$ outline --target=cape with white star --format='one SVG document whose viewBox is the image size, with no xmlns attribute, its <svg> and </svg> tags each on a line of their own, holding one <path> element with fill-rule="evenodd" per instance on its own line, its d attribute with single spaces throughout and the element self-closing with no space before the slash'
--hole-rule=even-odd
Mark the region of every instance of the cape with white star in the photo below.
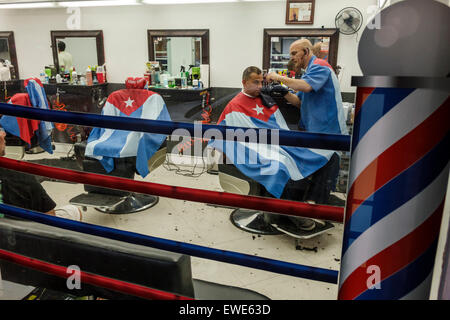
<svg viewBox="0 0 450 320">
<path fill-rule="evenodd" d="M 136 168 L 139 174 L 144 177 L 149 173 L 148 166 L 148 161 L 159 148 L 167 136 L 159 134 L 147 133 L 135 131 L 118 130 L 103 128 L 94 128 L 89 136 L 85 154 L 99 160 L 107 172 L 111 172 L 114 168 L 114 158 L 136 157 Z M 160 95 L 150 91 L 142 89 L 126 89 L 113 92 L 108 98 L 102 110 L 102 115 L 114 116 L 126 118 L 127 117 L 156 120 L 170 121 L 171 119 L 164 101 Z"/>
<path fill-rule="evenodd" d="M 243 140 L 248 142 L 241 142 L 218 140 L 210 141 L 209 146 L 224 153 L 229 160 L 245 175 L 261 184 L 274 196 L 279 198 L 283 192 L 285 186 L 289 179 L 296 180 L 304 179 L 325 165 L 329 160 L 334 152 L 326 150 L 280 146 L 276 144 L 267 145 L 259 141 Z M 279 130 L 289 130 L 284 118 L 277 105 L 266 107 L 259 97 L 254 98 L 244 95 L 242 92 L 230 101 L 219 118 L 218 124 L 229 126 L 251 128 L 263 128 Z"/>
</svg>

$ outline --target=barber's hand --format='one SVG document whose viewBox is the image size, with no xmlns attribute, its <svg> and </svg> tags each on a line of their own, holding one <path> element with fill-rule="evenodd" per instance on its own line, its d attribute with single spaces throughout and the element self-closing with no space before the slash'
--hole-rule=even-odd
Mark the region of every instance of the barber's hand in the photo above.
<svg viewBox="0 0 450 320">
<path fill-rule="evenodd" d="M 273 85 L 269 94 L 272 97 L 283 97 L 289 92 L 288 88 L 280 84 L 275 84 L 277 85 Z"/>
<path fill-rule="evenodd" d="M 265 81 L 267 82 L 271 82 L 278 81 L 279 77 L 279 75 L 278 74 L 274 72 L 272 72 L 268 73 L 265 77 Z"/>
<path fill-rule="evenodd" d="M 283 97 L 289 92 L 288 88 L 282 85 L 278 84 L 271 84 L 262 88 L 261 93 L 264 94 L 268 95 L 272 97 Z"/>
</svg>

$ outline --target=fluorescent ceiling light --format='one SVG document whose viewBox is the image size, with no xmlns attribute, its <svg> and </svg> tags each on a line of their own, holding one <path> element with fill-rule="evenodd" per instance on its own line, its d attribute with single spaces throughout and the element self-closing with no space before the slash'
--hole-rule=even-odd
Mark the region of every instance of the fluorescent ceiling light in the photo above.
<svg viewBox="0 0 450 320">
<path fill-rule="evenodd" d="M 14 2 L 0 3 L 0 9 L 19 9 L 42 8 L 74 7 L 85 7 L 108 6 L 116 6 L 139 5 L 143 3 L 147 4 L 156 5 L 185 4 L 221 3 L 242 2 L 259 2 L 270 1 L 274 2 L 282 0 L 100 0 L 68 1 L 60 0 L 62 1 L 55 0 L 57 1 L 26 1 L 14 3 Z"/>
<path fill-rule="evenodd" d="M 58 2 L 58 5 L 64 7 L 86 7 L 105 6 L 117 6 L 132 5 L 136 5 L 141 4 L 136 0 L 109 0 L 105 1 L 68 1 Z"/>
<path fill-rule="evenodd" d="M 266 2 L 270 1 L 275 2 L 284 1 L 282 0 L 143 0 L 142 2 L 146 4 L 158 4 L 164 5 L 164 4 L 168 5 L 173 4 L 193 4 L 212 3 L 220 3 L 241 2 Z"/>
<path fill-rule="evenodd" d="M 241 0 L 143 0 L 143 3 L 148 4 L 163 4 L 161 5 L 168 4 L 192 4 L 211 3 L 217 3 L 234 2 L 238 2 Z"/>
<path fill-rule="evenodd" d="M 50 8 L 57 7 L 57 6 L 56 2 L 30 2 L 26 3 L 12 3 L 0 4 L 0 9 L 19 9 L 38 8 Z"/>
</svg>

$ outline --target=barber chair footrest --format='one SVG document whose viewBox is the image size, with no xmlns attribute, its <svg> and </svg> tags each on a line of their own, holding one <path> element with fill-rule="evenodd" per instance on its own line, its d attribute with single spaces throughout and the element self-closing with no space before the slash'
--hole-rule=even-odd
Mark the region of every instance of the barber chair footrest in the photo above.
<svg viewBox="0 0 450 320">
<path fill-rule="evenodd" d="M 242 209 L 236 209 L 231 213 L 230 218 L 231 222 L 238 228 L 244 231 L 262 235 L 277 235 L 282 234 L 282 232 L 271 226 L 265 217 L 266 213 L 261 211 L 250 210 Z"/>
<path fill-rule="evenodd" d="M 295 227 L 294 225 L 290 226 L 284 226 L 280 229 L 276 224 L 272 224 L 273 227 L 282 232 L 292 237 L 299 239 L 309 239 L 317 236 L 335 227 L 334 226 L 333 224 L 327 221 L 317 221 L 316 219 L 316 225 L 314 229 L 308 231 L 304 230 L 301 230 Z"/>
<path fill-rule="evenodd" d="M 72 198 L 69 202 L 74 205 L 92 207 L 112 207 L 117 205 L 124 200 L 125 197 L 121 196 L 117 196 L 101 194 L 97 193 L 84 193 Z"/>
<path fill-rule="evenodd" d="M 112 214 L 124 214 L 133 213 L 145 210 L 157 204 L 160 199 L 156 196 L 141 194 L 131 194 L 127 196 L 118 196 L 95 193 L 92 192 L 79 195 L 69 201 L 71 202 L 69 203 L 80 206 L 93 207 L 100 212 Z"/>
</svg>

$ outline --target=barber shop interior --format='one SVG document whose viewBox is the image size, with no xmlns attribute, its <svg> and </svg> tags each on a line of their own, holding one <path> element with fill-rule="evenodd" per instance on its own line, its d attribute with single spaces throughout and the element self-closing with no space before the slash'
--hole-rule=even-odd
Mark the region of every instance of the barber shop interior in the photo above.
<svg viewBox="0 0 450 320">
<path fill-rule="evenodd" d="M 0 300 L 450 300 L 449 176 L 450 124 L 450 0 L 143 0 L 93 1 L 0 0 Z M 256 302 L 254 312 L 268 315 L 271 308 L 257 308 L 268 302 Z M 418 53 L 417 43 L 427 43 Z"/>
</svg>

